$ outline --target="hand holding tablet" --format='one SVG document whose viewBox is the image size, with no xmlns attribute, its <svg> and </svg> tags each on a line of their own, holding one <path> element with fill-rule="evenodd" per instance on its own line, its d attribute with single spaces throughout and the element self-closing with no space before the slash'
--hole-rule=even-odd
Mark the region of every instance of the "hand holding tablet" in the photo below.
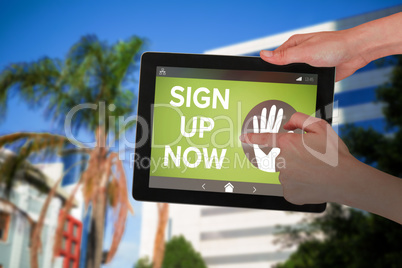
<svg viewBox="0 0 402 268">
<path fill-rule="evenodd" d="M 138 200 L 230 206 L 316 212 L 323 211 L 326 204 L 302 205 L 294 205 L 284 199 L 282 186 L 279 180 L 279 172 L 275 172 L 275 168 L 285 164 L 277 157 L 280 152 L 279 147 L 256 144 L 241 143 L 238 138 L 243 133 L 288 133 L 284 126 L 296 111 L 324 118 L 331 123 L 334 80 L 334 68 L 317 68 L 302 64 L 279 66 L 269 64 L 256 57 L 242 57 L 157 53 L 146 53 L 142 56 L 138 112 L 140 119 L 137 129 L 134 171 L 133 196 Z M 302 133 L 299 128 L 295 133 Z"/>
<path fill-rule="evenodd" d="M 284 196 L 290 202 L 296 204 L 315 204 L 329 201 L 336 203 L 338 192 L 335 185 L 340 185 L 340 181 L 347 177 L 342 172 L 348 172 L 355 161 L 354 157 L 350 154 L 347 147 L 328 123 L 321 119 L 313 118 L 301 113 L 295 113 L 284 127 L 290 131 L 297 129 L 303 129 L 306 133 L 300 134 L 247 133 L 240 136 L 240 140 L 245 143 L 256 145 L 275 146 L 279 147 L 282 152 L 279 156 L 286 163 L 285 167 L 278 166 L 279 175 L 279 179 L 283 188 Z"/>
<path fill-rule="evenodd" d="M 280 179 L 283 186 L 285 196 L 294 203 L 336 202 L 368 211 L 382 216 L 402 224 L 402 207 L 397 205 L 402 203 L 402 183 L 400 178 L 380 171 L 359 161 L 351 155 L 346 147 L 336 134 L 329 135 L 324 129 L 332 130 L 321 121 L 321 128 L 306 134 L 301 141 L 299 136 L 284 135 L 283 157 L 288 159 L 289 167 L 280 171 Z M 399 30 L 394 26 L 402 22 L 402 12 L 393 15 L 365 23 L 356 27 L 340 31 L 311 33 L 293 36 L 278 48 L 273 51 L 261 51 L 261 58 L 269 63 L 282 65 L 297 62 L 303 62 L 316 66 L 328 67 L 337 66 L 336 80 L 338 81 L 350 75 L 371 61 L 385 56 L 401 54 L 401 45 L 402 39 Z M 309 147 L 299 147 L 306 141 L 310 141 L 313 147 L 322 147 L 334 142 L 340 144 L 336 149 L 338 165 L 332 168 L 323 162 L 315 162 L 319 157 L 311 158 L 313 150 L 307 153 L 304 149 Z M 303 128 L 304 122 L 312 119 L 300 114 L 296 119 L 292 119 L 286 128 Z M 269 142 L 272 133 L 258 137 Z M 291 139 L 294 146 L 285 146 Z M 305 171 L 303 174 L 294 172 L 298 170 Z M 328 161 L 332 157 L 323 157 Z"/>
</svg>

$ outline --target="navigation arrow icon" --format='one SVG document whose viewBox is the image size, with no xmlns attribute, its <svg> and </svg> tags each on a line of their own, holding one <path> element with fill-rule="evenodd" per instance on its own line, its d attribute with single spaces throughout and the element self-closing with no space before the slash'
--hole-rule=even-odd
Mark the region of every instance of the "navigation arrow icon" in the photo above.
<svg viewBox="0 0 402 268">
<path fill-rule="evenodd" d="M 202 186 L 202 187 L 205 191 L 205 186 L 204 188 L 205 184 L 205 182 Z"/>
<path fill-rule="evenodd" d="M 256 191 L 256 188 L 254 187 L 253 186 L 254 190 L 253 193 L 257 192 Z"/>
</svg>

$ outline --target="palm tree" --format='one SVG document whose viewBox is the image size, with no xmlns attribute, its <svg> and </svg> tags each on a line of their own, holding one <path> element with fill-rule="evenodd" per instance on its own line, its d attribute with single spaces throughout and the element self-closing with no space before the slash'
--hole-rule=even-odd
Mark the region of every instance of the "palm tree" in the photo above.
<svg viewBox="0 0 402 268">
<path fill-rule="evenodd" d="M 57 148 L 58 144 L 66 142 L 67 138 L 58 135 L 31 133 L 16 133 L 0 137 L 0 182 L 3 187 L 3 194 L 4 198 L 0 198 L 1 202 L 11 206 L 12 209 L 19 212 L 29 223 L 31 227 L 31 246 L 30 263 L 33 268 L 38 267 L 38 252 L 41 248 L 41 244 L 40 235 L 42 231 L 47 211 L 51 201 L 55 195 L 58 187 L 63 177 L 63 175 L 58 179 L 56 183 L 52 186 L 45 175 L 37 168 L 28 162 L 26 158 L 36 152 L 41 151 L 44 147 L 53 148 Z M 37 222 L 36 222 L 23 210 L 8 200 L 12 189 L 18 180 L 29 184 L 41 193 L 48 193 L 41 210 Z M 2 148 L 7 143 L 12 144 L 25 139 L 25 144 L 19 146 L 19 154 L 16 154 Z M 65 173 L 69 171 L 73 166 L 65 171 Z"/>
<path fill-rule="evenodd" d="M 5 114 L 7 101 L 11 91 L 15 91 L 33 108 L 46 105 L 46 110 L 53 120 L 63 125 L 65 117 L 72 108 L 78 104 L 89 103 L 99 108 L 104 115 L 94 116 L 94 109 L 84 109 L 77 112 L 73 118 L 71 127 L 73 133 L 80 129 L 85 129 L 95 135 L 96 146 L 89 148 L 80 148 L 79 144 L 75 144 L 78 148 L 67 153 L 84 153 L 89 155 L 87 167 L 81 176 L 78 184 L 65 204 L 56 235 L 54 251 L 56 255 L 60 249 L 62 227 L 79 185 L 83 185 L 83 194 L 86 205 L 92 204 L 91 227 L 89 238 L 86 267 L 101 267 L 103 252 L 103 240 L 106 210 L 109 206 L 114 210 L 115 216 L 113 240 L 106 259 L 108 263 L 113 257 L 124 232 L 126 218 L 128 211 L 132 211 L 128 198 L 125 174 L 118 152 L 106 143 L 108 138 L 118 140 L 121 133 L 134 124 L 118 127 L 118 120 L 105 120 L 121 115 L 129 115 L 133 113 L 135 96 L 130 89 L 137 57 L 143 45 L 143 40 L 137 37 L 133 37 L 126 41 L 120 41 L 113 45 L 99 41 L 96 36 L 85 36 L 72 47 L 64 60 L 44 58 L 35 62 L 11 64 L 0 73 L 0 116 Z M 64 153 L 63 149 L 69 137 L 45 133 L 17 133 L 0 137 L 0 146 L 13 146 L 19 149 L 23 158 L 45 151 Z M 37 267 L 36 259 L 31 256 L 31 268 Z M 36 254 L 34 248 L 30 255 Z M 108 109 L 104 108 L 109 104 Z"/>
</svg>

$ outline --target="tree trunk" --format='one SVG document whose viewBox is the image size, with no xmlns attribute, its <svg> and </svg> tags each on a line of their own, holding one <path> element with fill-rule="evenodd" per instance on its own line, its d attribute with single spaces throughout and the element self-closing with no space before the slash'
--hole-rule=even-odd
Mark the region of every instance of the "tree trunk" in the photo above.
<svg viewBox="0 0 402 268">
<path fill-rule="evenodd" d="M 86 261 L 86 268 L 98 268 L 102 265 L 103 251 L 103 243 L 105 223 L 106 209 L 106 200 L 104 192 L 103 194 L 99 194 L 96 198 L 96 202 L 93 206 L 91 218 L 91 228 L 88 239 L 88 245 Z"/>
<path fill-rule="evenodd" d="M 95 215 L 95 227 L 96 225 L 95 232 L 97 240 L 95 255 L 95 267 L 97 268 L 101 265 L 103 257 L 103 242 L 105 225 L 106 217 L 106 206 L 105 189 L 102 189 L 97 199 L 97 204 L 98 208 L 97 211 Z"/>
<path fill-rule="evenodd" d="M 168 203 L 159 203 L 157 204 L 158 208 L 158 223 L 154 246 L 153 263 L 153 268 L 161 268 L 163 262 L 165 247 L 165 234 L 166 226 L 168 221 L 169 211 Z"/>
<path fill-rule="evenodd" d="M 97 131 L 98 147 L 94 150 L 97 150 L 98 164 L 100 166 L 87 168 L 97 168 L 100 179 L 94 202 L 91 218 L 91 229 L 88 240 L 89 240 L 88 247 L 86 265 L 87 268 L 97 268 L 101 267 L 103 254 L 103 243 L 105 223 L 106 207 L 106 188 L 109 177 L 111 173 L 111 164 L 109 160 L 107 162 L 105 144 L 106 136 L 102 130 L 104 128 L 100 126 Z"/>
<path fill-rule="evenodd" d="M 95 242 L 96 236 L 94 228 L 95 222 L 93 217 L 91 214 L 91 220 L 90 227 L 91 225 L 90 231 L 88 235 L 87 249 L 86 254 L 86 263 L 85 267 L 90 268 L 94 267 L 94 255 L 96 240 Z M 94 213 L 93 209 L 92 212 L 93 213 Z"/>
</svg>

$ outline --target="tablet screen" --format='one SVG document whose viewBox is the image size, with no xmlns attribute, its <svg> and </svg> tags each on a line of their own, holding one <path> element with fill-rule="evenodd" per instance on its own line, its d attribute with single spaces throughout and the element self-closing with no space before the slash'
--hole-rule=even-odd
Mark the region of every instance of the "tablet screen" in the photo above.
<svg viewBox="0 0 402 268">
<path fill-rule="evenodd" d="M 253 145 L 242 144 L 239 140 L 240 135 L 248 132 L 275 133 L 289 132 L 282 127 L 296 111 L 315 116 L 316 106 L 318 74 L 311 74 L 257 71 L 175 67 L 157 66 L 155 72 L 155 95 L 152 110 L 152 137 L 149 176 L 149 187 L 154 188 L 262 195 L 282 196 L 282 189 L 278 177 L 279 173 L 275 171 L 275 165 L 286 165 L 285 161 L 278 156 L 280 149 Z"/>
</svg>

